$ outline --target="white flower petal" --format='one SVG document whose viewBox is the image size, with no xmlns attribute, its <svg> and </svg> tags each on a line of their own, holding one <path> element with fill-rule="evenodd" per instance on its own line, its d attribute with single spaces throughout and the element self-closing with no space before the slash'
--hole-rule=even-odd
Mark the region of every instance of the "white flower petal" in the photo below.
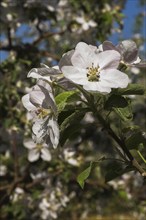
<svg viewBox="0 0 146 220">
<path fill-rule="evenodd" d="M 75 66 L 81 68 L 85 68 L 85 69 L 90 66 L 91 66 L 93 62 L 96 58 L 96 56 L 95 49 L 94 51 L 92 47 L 83 42 L 79 42 L 81 43 L 78 43 L 75 49 L 75 51 L 72 57 L 71 56 L 71 61 L 74 67 Z"/>
<path fill-rule="evenodd" d="M 27 94 L 22 97 L 22 102 L 25 108 L 29 111 L 35 111 L 36 109 L 36 108 L 30 101 L 30 99 L 29 94 Z"/>
<path fill-rule="evenodd" d="M 41 153 L 41 158 L 46 161 L 50 161 L 51 160 L 51 156 L 50 151 L 46 148 L 42 148 Z"/>
<path fill-rule="evenodd" d="M 32 141 L 34 140 L 29 139 L 31 140 L 24 140 L 24 142 L 23 143 L 26 148 L 31 149 L 32 149 L 36 147 L 36 144 Z"/>
<path fill-rule="evenodd" d="M 124 73 L 118 70 L 114 69 L 109 69 L 107 70 L 103 70 L 100 75 L 100 79 L 101 81 L 104 85 L 105 86 L 113 88 L 126 88 L 129 82 L 129 80 L 128 76 Z"/>
<path fill-rule="evenodd" d="M 88 82 L 87 75 L 87 71 L 88 70 L 79 68 L 72 66 L 64 66 L 62 69 L 64 76 L 75 83 L 82 85 L 84 85 Z"/>
<path fill-rule="evenodd" d="M 111 90 L 112 89 L 108 86 L 107 88 L 103 83 L 99 82 L 88 82 L 87 84 L 82 87 L 86 90 L 93 91 L 98 91 L 102 93 L 109 93 Z"/>
<path fill-rule="evenodd" d="M 31 162 L 37 161 L 39 158 L 40 154 L 37 149 L 33 149 L 29 151 L 28 156 L 28 160 Z"/>
<path fill-rule="evenodd" d="M 57 147 L 59 143 L 59 127 L 57 122 L 55 118 L 52 117 L 49 121 L 49 129 L 50 139 L 52 143 L 54 148 L 58 148 Z"/>
<path fill-rule="evenodd" d="M 98 54 L 97 55 L 97 60 L 100 68 L 102 69 L 105 68 L 103 69 L 108 68 L 113 69 L 118 67 L 121 57 L 120 53 L 116 51 L 112 50 L 106 50 L 108 51 L 104 51 Z"/>
</svg>

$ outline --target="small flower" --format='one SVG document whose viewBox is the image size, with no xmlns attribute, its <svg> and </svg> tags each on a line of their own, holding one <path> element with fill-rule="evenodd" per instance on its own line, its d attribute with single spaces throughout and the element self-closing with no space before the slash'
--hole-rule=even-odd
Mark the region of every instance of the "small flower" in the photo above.
<svg viewBox="0 0 146 220">
<path fill-rule="evenodd" d="M 32 116 L 33 120 L 33 125 L 32 129 L 33 133 L 32 137 L 35 142 L 35 143 L 40 144 L 45 143 L 56 148 L 58 144 L 59 140 L 59 129 L 57 121 L 57 109 L 54 98 L 51 86 L 46 82 L 42 80 L 38 80 L 37 85 L 36 84 L 28 94 L 23 96 L 22 101 L 22 102 L 24 106 Z"/>
<path fill-rule="evenodd" d="M 65 161 L 74 166 L 78 166 L 79 164 L 78 158 L 75 158 L 75 151 L 68 149 L 64 149 L 63 152 L 63 156 Z"/>
<path fill-rule="evenodd" d="M 18 187 L 16 187 L 13 193 L 10 197 L 10 198 L 12 201 L 13 202 L 17 202 L 17 201 L 22 199 L 24 195 L 24 190 L 22 188 Z"/>
<path fill-rule="evenodd" d="M 83 88 L 90 91 L 97 91 L 105 93 L 109 93 L 110 92 L 112 88 L 119 88 L 117 87 L 124 88 L 128 86 L 129 80 L 128 76 L 122 72 L 118 70 L 117 69 L 119 65 L 121 57 L 120 53 L 114 50 L 110 50 L 101 52 L 99 52 L 98 48 L 87 44 L 83 42 L 79 42 L 81 43 L 78 43 L 73 54 L 72 53 L 68 63 L 71 63 L 71 65 L 67 65 L 64 61 L 64 56 L 62 59 L 60 68 L 63 72 L 64 76 L 76 84 L 84 85 L 83 86 Z M 63 63 L 64 62 L 64 66 Z"/>
<path fill-rule="evenodd" d="M 45 144 L 36 144 L 31 140 L 26 140 L 28 141 L 24 141 L 24 146 L 29 149 L 28 158 L 29 161 L 32 162 L 37 161 L 39 158 L 40 157 L 45 161 L 49 161 L 51 160 L 51 156 L 50 152 L 48 148 L 48 145 L 44 143 Z"/>
</svg>

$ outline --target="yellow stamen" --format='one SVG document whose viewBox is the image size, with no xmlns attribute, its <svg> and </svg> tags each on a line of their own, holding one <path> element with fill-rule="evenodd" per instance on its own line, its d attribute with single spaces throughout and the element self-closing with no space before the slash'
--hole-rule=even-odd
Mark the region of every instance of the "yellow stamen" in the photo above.
<svg viewBox="0 0 146 220">
<path fill-rule="evenodd" d="M 87 67 L 87 71 L 88 69 L 87 75 L 88 81 L 94 82 L 95 81 L 99 81 L 100 75 L 100 71 L 98 70 L 100 70 L 99 66 L 95 67 L 93 66 L 93 62 L 91 67 Z"/>
</svg>

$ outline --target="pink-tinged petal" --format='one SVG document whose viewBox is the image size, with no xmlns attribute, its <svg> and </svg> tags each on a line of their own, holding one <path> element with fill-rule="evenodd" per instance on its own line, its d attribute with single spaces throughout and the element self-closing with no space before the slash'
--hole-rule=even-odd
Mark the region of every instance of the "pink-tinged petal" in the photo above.
<svg viewBox="0 0 146 220">
<path fill-rule="evenodd" d="M 108 93 L 112 90 L 110 89 L 112 88 L 104 86 L 101 82 L 88 82 L 87 84 L 83 86 L 84 89 L 90 91 L 98 91 L 102 93 Z"/>
<path fill-rule="evenodd" d="M 45 98 L 45 95 L 42 91 L 38 90 L 39 91 L 34 91 L 30 92 L 30 100 L 33 105 L 38 106 L 42 106 L 42 104 Z"/>
<path fill-rule="evenodd" d="M 113 88 L 126 88 L 128 86 L 129 80 L 128 76 L 124 73 L 118 70 L 114 69 L 107 69 L 109 70 L 105 70 L 101 71 L 100 78 L 101 81 L 104 85 L 105 86 Z"/>
<path fill-rule="evenodd" d="M 87 71 L 88 70 L 79 68 L 72 66 L 64 66 L 62 69 L 64 76 L 68 79 L 74 82 L 75 83 L 82 85 L 84 85 L 88 82 L 87 75 Z"/>
<path fill-rule="evenodd" d="M 131 40 L 125 40 L 123 41 L 116 46 L 118 50 L 119 50 L 123 57 L 123 60 L 128 63 L 132 63 L 137 59 L 138 55 L 138 51 L 137 46 L 135 42 Z"/>
<path fill-rule="evenodd" d="M 41 151 L 41 158 L 45 161 L 50 161 L 51 159 L 52 158 L 50 153 L 48 149 L 46 148 L 42 148 Z"/>
<path fill-rule="evenodd" d="M 24 142 L 23 143 L 26 148 L 30 149 L 34 149 L 36 146 L 36 144 L 32 141 L 34 140 L 24 140 Z"/>
<path fill-rule="evenodd" d="M 28 160 L 31 162 L 37 161 L 39 158 L 40 154 L 37 149 L 33 149 L 29 151 L 28 156 Z"/>
<path fill-rule="evenodd" d="M 103 68 L 105 69 L 107 68 L 112 69 L 116 68 L 115 69 L 119 66 L 119 64 L 121 57 L 120 53 L 116 51 L 112 50 L 106 50 L 108 51 L 104 51 L 98 54 L 97 55 L 97 61 L 99 65 L 99 66 L 102 70 Z"/>
<path fill-rule="evenodd" d="M 104 41 L 102 45 L 103 51 L 110 50 L 114 50 L 118 51 L 118 49 L 116 48 L 117 47 L 113 45 L 112 42 L 108 41 Z"/>
<path fill-rule="evenodd" d="M 78 43 L 75 49 L 75 51 L 72 57 L 71 58 L 72 65 L 80 68 L 85 68 L 85 69 L 90 66 L 91 66 L 94 61 L 96 57 L 95 47 L 94 49 L 90 46 L 83 42 L 79 42 L 81 43 Z"/>
<path fill-rule="evenodd" d="M 71 58 L 74 52 L 74 50 L 70 50 L 72 51 L 68 51 L 67 53 L 63 54 L 63 55 L 59 63 L 59 67 L 62 71 L 62 67 L 65 66 L 71 66 L 72 65 L 71 60 Z"/>
<path fill-rule="evenodd" d="M 36 109 L 36 108 L 30 101 L 30 95 L 28 94 L 24 95 L 22 98 L 22 102 L 25 108 L 29 111 L 35 111 Z"/>
</svg>

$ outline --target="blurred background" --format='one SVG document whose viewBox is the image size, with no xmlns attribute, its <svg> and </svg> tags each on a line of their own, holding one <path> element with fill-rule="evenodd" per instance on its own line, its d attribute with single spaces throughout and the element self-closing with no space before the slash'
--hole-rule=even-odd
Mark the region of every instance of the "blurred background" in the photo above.
<svg viewBox="0 0 146 220">
<path fill-rule="evenodd" d="M 81 41 L 94 45 L 100 45 L 103 41 L 108 40 L 112 41 L 116 45 L 120 41 L 126 39 L 131 39 L 135 41 L 139 49 L 139 55 L 143 61 L 146 59 L 146 0 L 125 0 L 121 1 L 115 0 L 89 0 L 80 1 L 74 0 L 2 0 L 0 4 L 0 27 L 1 31 L 0 42 L 0 128 L 0 185 L 1 220 L 50 220 L 54 219 L 65 220 L 76 220 L 80 219 L 91 220 L 121 219 L 126 220 L 144 220 L 146 215 L 146 189 L 139 174 L 130 172 L 105 184 L 102 172 L 102 168 L 97 166 L 84 190 L 80 188 L 76 180 L 77 176 L 83 169 L 87 167 L 90 161 L 96 159 L 105 152 L 107 147 L 110 155 L 115 154 L 109 146 L 111 145 L 110 141 L 99 129 L 95 130 L 95 125 L 92 116 L 88 115 L 82 122 L 85 128 L 77 136 L 74 140 L 66 144 L 64 149 L 50 150 L 52 159 L 48 162 L 40 160 L 33 162 L 28 161 L 28 151 L 25 147 L 25 140 L 31 137 L 31 125 L 21 101 L 22 97 L 35 82 L 33 79 L 27 79 L 27 74 L 31 68 L 38 68 L 41 62 L 49 66 L 56 65 L 65 52 L 74 48 L 77 43 Z M 134 123 L 138 125 L 145 131 L 146 108 L 145 99 L 138 96 L 133 101 Z M 145 70 L 134 67 L 128 69 L 128 73 L 133 83 L 139 83 L 145 85 L 146 80 L 145 75 Z M 146 152 L 141 148 L 141 150 L 146 157 Z"/>
</svg>

